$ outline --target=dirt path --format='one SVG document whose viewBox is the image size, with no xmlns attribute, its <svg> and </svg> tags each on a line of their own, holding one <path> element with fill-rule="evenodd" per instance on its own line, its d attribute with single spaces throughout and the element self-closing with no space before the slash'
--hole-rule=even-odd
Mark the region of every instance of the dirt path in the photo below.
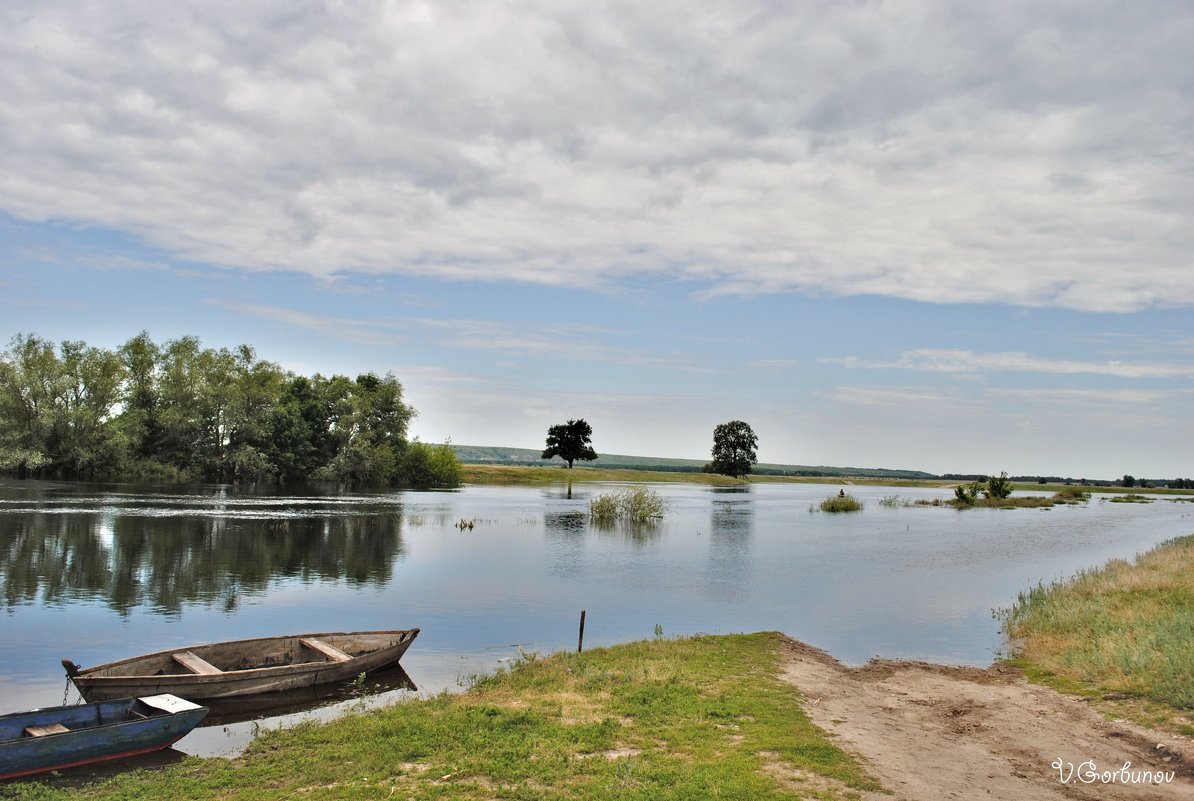
<svg viewBox="0 0 1194 801">
<path fill-rule="evenodd" d="M 901 801 L 933 801 L 949 799 L 995 799 L 999 801 L 1050 801 L 1054 799 L 1091 799 L 1123 801 L 1194 799 L 1194 744 L 1190 740 L 1159 734 L 1124 723 L 1106 721 L 1081 701 L 1026 682 L 1016 674 L 997 669 L 955 668 L 919 663 L 876 661 L 859 668 L 846 668 L 820 650 L 789 640 L 785 645 L 784 678 L 798 686 L 805 698 L 805 710 L 819 726 L 839 737 L 839 745 L 864 759 L 870 772 Z M 1078 775 L 1093 761 L 1096 772 L 1115 771 L 1130 763 L 1128 781 L 1119 776 L 1083 782 Z M 1141 784 L 1139 770 L 1174 772 L 1173 781 L 1159 784 Z M 1073 765 L 1069 783 L 1063 783 L 1059 774 Z M 894 797 L 867 793 L 866 799 Z"/>
</svg>

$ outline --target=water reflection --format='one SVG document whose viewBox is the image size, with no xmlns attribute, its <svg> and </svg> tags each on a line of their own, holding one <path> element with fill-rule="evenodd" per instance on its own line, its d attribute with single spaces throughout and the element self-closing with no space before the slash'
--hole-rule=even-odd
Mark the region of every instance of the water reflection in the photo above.
<svg viewBox="0 0 1194 801">
<path fill-rule="evenodd" d="M 730 499 L 724 499 L 715 495 L 710 515 L 710 524 L 708 562 L 706 573 L 708 589 L 713 597 L 727 601 L 740 601 L 744 596 L 744 590 L 751 578 L 750 561 L 751 544 L 755 520 L 755 506 L 753 497 L 748 494 Z"/>
<path fill-rule="evenodd" d="M 580 580 L 585 574 L 585 534 L 588 523 L 587 515 L 580 511 L 559 511 L 546 513 L 543 520 L 544 537 L 547 550 L 547 569 L 551 575 L 565 579 Z"/>
<path fill-rule="evenodd" d="M 401 666 L 397 666 L 339 683 L 318 685 L 291 690 L 225 699 L 209 699 L 203 702 L 211 710 L 201 724 L 201 728 L 219 727 L 271 717 L 295 714 L 346 701 L 356 700 L 377 702 L 376 695 L 391 694 L 391 699 L 401 691 L 414 694 L 418 689 L 413 680 Z"/>
<path fill-rule="evenodd" d="M 8 514 L 0 528 L 0 582 L 7 607 L 37 603 L 59 605 L 78 600 L 100 601 L 123 614 L 142 606 L 163 614 L 177 614 L 186 604 L 201 603 L 230 612 L 236 610 L 246 596 L 261 595 L 278 579 L 296 579 L 303 582 L 342 581 L 351 586 L 381 586 L 390 581 L 394 562 L 404 556 L 401 507 L 391 505 L 381 514 L 291 517 L 239 516 L 206 517 L 128 514 L 121 506 L 94 512 Z"/>
</svg>

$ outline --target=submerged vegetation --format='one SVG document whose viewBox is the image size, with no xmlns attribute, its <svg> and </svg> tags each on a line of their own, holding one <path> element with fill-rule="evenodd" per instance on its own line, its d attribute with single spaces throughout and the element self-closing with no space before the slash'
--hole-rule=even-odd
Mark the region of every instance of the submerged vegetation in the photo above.
<svg viewBox="0 0 1194 801">
<path fill-rule="evenodd" d="M 281 482 L 329 481 L 357 485 L 452 486 L 460 483 L 460 465 L 452 448 L 408 441 L 408 425 L 417 412 L 404 401 L 402 387 L 393 375 L 300 376 L 258 357 L 251 346 L 243 345 L 234 350 L 203 348 L 197 338 L 189 336 L 157 344 L 144 331 L 114 351 L 69 341 L 56 345 L 35 335 L 17 335 L 0 355 L 0 472 L 22 477 L 170 481 Z"/>
<path fill-rule="evenodd" d="M 1026 670 L 1032 678 L 1097 697 L 1127 696 L 1167 707 L 1187 715 L 1194 710 L 1194 536 L 1172 540 L 1137 558 L 1135 564 L 1116 559 L 1100 569 L 1084 572 L 1068 581 L 1039 586 L 1020 594 L 1015 604 L 1004 613 L 1004 627 L 1013 648 L 1012 661 Z"/>
<path fill-rule="evenodd" d="M 31 801 L 66 799 L 221 799 L 342 798 L 453 799 L 530 798 L 788 799 L 796 786 L 809 797 L 843 800 L 878 788 L 857 763 L 805 717 L 797 687 L 778 678 L 783 640 L 777 633 L 647 641 L 546 658 L 525 657 L 516 667 L 476 681 L 467 692 L 419 699 L 325 723 L 266 732 L 238 760 L 192 758 L 161 770 L 126 774 L 80 789 L 23 782 L 0 788 L 0 797 Z"/>
<path fill-rule="evenodd" d="M 590 516 L 597 523 L 610 523 L 620 520 L 637 523 L 643 523 L 662 518 L 666 511 L 666 502 L 655 490 L 644 486 L 626 488 L 602 494 L 590 500 Z"/>
<path fill-rule="evenodd" d="M 1107 499 L 1110 503 L 1150 503 L 1154 500 L 1136 493 L 1128 493 L 1124 495 L 1112 497 Z"/>
</svg>

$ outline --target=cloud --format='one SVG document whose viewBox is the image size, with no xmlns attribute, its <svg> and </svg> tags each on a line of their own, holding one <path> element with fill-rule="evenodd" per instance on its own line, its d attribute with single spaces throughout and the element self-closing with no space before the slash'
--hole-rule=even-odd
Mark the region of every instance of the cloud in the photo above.
<svg viewBox="0 0 1194 801">
<path fill-rule="evenodd" d="M 1192 304 L 1194 129 L 1187 55 L 1194 10 L 1174 0 L 1091 7 L 1062 2 L 961 6 L 955 3 L 676 3 L 577 2 L 300 4 L 282 7 L 268 1 L 101 4 L 8 2 L 0 11 L 0 209 L 27 220 L 76 222 L 131 234 L 182 259 L 233 268 L 297 270 L 325 277 L 352 271 L 601 288 L 651 273 L 690 282 L 697 296 L 786 292 L 883 295 L 933 302 L 993 302 L 1114 312 Z"/>
<path fill-rule="evenodd" d="M 681 353 L 657 353 L 638 347 L 620 347 L 602 343 L 601 339 L 625 334 L 614 330 L 579 324 L 553 324 L 550 328 L 503 321 L 406 317 L 381 321 L 339 318 L 279 307 L 222 300 L 214 304 L 238 314 L 300 327 L 358 344 L 383 345 L 414 341 L 431 334 L 436 345 L 473 351 L 496 352 L 527 358 L 559 358 L 586 363 L 596 362 L 698 373 L 711 372 L 710 368 L 693 363 L 689 355 Z"/>
<path fill-rule="evenodd" d="M 824 358 L 821 362 L 859 369 L 895 369 L 947 373 L 1014 372 L 1068 375 L 1090 374 L 1130 378 L 1189 378 L 1194 376 L 1194 366 L 1188 365 L 1109 361 L 1105 362 L 1045 359 L 1021 352 L 979 353 L 967 350 L 943 349 L 916 349 L 902 352 L 897 360 L 891 361 L 867 360 L 856 357 Z"/>
<path fill-rule="evenodd" d="M 212 305 L 217 305 L 234 313 L 259 319 L 276 322 L 316 331 L 325 335 L 357 344 L 370 345 L 396 344 L 400 338 L 396 333 L 377 330 L 368 322 L 352 319 L 337 318 L 271 306 L 238 302 L 212 302 Z"/>
<path fill-rule="evenodd" d="M 1047 405 L 1071 408 L 1078 406 L 1125 406 L 1156 411 L 1160 403 L 1187 398 L 1190 392 L 1123 389 L 1063 389 L 994 389 L 987 392 L 990 396 L 1025 400 L 1041 406 Z"/>
<path fill-rule="evenodd" d="M 963 405 L 970 408 L 971 402 L 960 395 L 933 389 L 910 387 L 840 386 L 826 391 L 822 395 L 833 402 L 855 406 L 882 407 L 896 410 L 914 408 L 939 410 L 946 408 L 954 412 L 959 411 Z"/>
</svg>

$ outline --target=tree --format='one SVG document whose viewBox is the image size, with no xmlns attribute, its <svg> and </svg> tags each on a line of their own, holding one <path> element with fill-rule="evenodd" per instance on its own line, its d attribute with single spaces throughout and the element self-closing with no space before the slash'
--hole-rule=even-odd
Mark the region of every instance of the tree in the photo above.
<svg viewBox="0 0 1194 801">
<path fill-rule="evenodd" d="M 1134 487 L 1136 483 L 1136 479 L 1129 474 L 1125 474 L 1121 480 L 1122 487 Z"/>
<path fill-rule="evenodd" d="M 550 426 L 546 439 L 546 449 L 542 452 L 541 459 L 549 459 L 558 456 L 567 462 L 568 468 L 572 468 L 574 460 L 592 461 L 599 457 L 591 446 L 592 427 L 583 419 L 574 420 L 570 419 L 564 424 Z"/>
<path fill-rule="evenodd" d="M 757 462 L 757 437 L 749 425 L 743 421 L 735 420 L 715 426 L 713 437 L 714 441 L 712 451 L 713 460 L 710 466 L 712 472 L 735 477 L 745 476 L 751 472 L 751 466 Z"/>
</svg>

